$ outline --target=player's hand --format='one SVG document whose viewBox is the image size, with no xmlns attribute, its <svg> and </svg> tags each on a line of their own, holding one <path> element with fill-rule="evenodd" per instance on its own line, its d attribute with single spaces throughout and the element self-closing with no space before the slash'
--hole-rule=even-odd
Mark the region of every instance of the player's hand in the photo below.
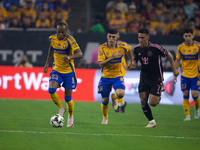
<svg viewBox="0 0 200 150">
<path fill-rule="evenodd" d="M 134 62 L 136 62 L 134 61 L 132 62 L 131 62 L 126 66 L 126 70 L 130 70 L 130 69 L 134 68 L 135 64 Z"/>
<path fill-rule="evenodd" d="M 65 61 L 69 61 L 70 59 L 70 57 L 68 56 L 63 56 L 62 55 L 61 60 L 64 59 Z"/>
<path fill-rule="evenodd" d="M 112 59 L 116 58 L 117 54 L 117 52 L 113 52 L 111 56 Z"/>
<path fill-rule="evenodd" d="M 179 74 L 179 72 L 176 68 L 173 72 L 173 73 L 176 78 Z"/>
<path fill-rule="evenodd" d="M 48 72 L 48 66 L 50 65 L 46 64 L 45 65 L 43 68 L 43 72 L 46 73 Z"/>
<path fill-rule="evenodd" d="M 175 75 L 173 78 L 173 82 L 175 85 L 177 81 L 177 77 Z"/>
</svg>

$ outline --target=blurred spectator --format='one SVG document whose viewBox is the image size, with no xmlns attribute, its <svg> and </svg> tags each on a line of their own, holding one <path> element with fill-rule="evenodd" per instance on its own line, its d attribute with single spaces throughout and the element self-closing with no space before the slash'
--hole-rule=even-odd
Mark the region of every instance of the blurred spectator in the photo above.
<svg viewBox="0 0 200 150">
<path fill-rule="evenodd" d="M 52 24 L 51 26 L 54 27 L 56 27 L 56 22 L 57 24 L 60 20 L 61 21 L 65 23 L 67 23 L 68 17 L 68 12 L 64 10 L 63 9 L 61 5 L 57 5 L 56 10 L 52 12 L 51 16 Z"/>
<path fill-rule="evenodd" d="M 164 13 L 165 12 L 163 12 L 165 8 L 163 7 L 165 7 L 163 1 L 159 1 L 156 5 L 155 10 L 156 15 L 158 16 Z"/>
<path fill-rule="evenodd" d="M 119 10 L 115 10 L 116 15 L 116 19 L 111 19 L 109 23 L 109 28 L 113 28 L 117 30 L 122 33 L 126 33 L 126 29 L 127 23 L 126 19 L 123 19 L 121 16 L 121 11 Z"/>
<path fill-rule="evenodd" d="M 27 55 L 23 55 L 18 63 L 15 64 L 15 66 L 22 67 L 33 67 L 33 66 L 29 61 Z"/>
<path fill-rule="evenodd" d="M 168 35 L 169 34 L 166 30 L 163 24 L 160 23 L 157 27 L 156 29 L 157 35 Z"/>
<path fill-rule="evenodd" d="M 89 32 L 90 31 L 94 33 L 106 33 L 106 32 L 101 22 L 101 17 L 100 19 L 97 15 L 94 20 L 93 18 L 92 22 L 91 20 L 89 27 L 90 26 Z"/>
<path fill-rule="evenodd" d="M 20 26 L 20 22 L 18 18 L 13 18 L 9 23 L 9 28 L 19 28 Z"/>
<path fill-rule="evenodd" d="M 165 17 L 164 21 L 161 22 L 163 26 L 164 26 L 166 31 L 169 33 L 171 28 L 172 21 L 171 17 L 172 17 L 169 11 L 165 13 Z"/>
<path fill-rule="evenodd" d="M 193 11 L 193 17 L 189 20 L 191 21 L 195 21 L 194 17 L 196 16 L 200 16 L 200 10 L 195 8 Z"/>
<path fill-rule="evenodd" d="M 157 31 L 156 30 L 152 28 L 150 23 L 146 23 L 144 27 L 145 28 L 149 30 L 149 35 L 157 35 Z M 156 26 L 156 28 L 157 28 L 157 27 Z"/>
<path fill-rule="evenodd" d="M 139 13 L 138 15 L 136 6 L 132 4 L 133 5 L 129 5 L 129 10 L 126 18 L 128 23 L 132 21 L 133 21 L 133 14 L 137 13 L 137 16 L 138 16 L 137 19 L 139 21 L 140 21 L 140 17 L 141 17 Z"/>
<path fill-rule="evenodd" d="M 132 16 L 132 21 L 128 23 L 127 27 L 127 31 L 130 33 L 138 33 L 138 32 L 142 27 L 143 29 L 143 26 L 139 20 L 138 22 L 138 17 L 137 13 L 132 14 L 133 18 Z"/>
<path fill-rule="evenodd" d="M 61 5 L 63 9 L 64 10 L 69 12 L 70 13 L 71 12 L 71 8 L 68 6 L 67 1 L 68 0 L 56 0 L 52 3 L 54 4 L 54 9 L 56 9 L 57 5 Z"/>
<path fill-rule="evenodd" d="M 25 30 L 28 28 L 35 28 L 35 23 L 32 22 L 30 17 L 27 17 L 25 16 L 22 23 L 20 27 L 24 29 Z"/>
<path fill-rule="evenodd" d="M 48 5 L 50 11 L 53 11 L 54 10 L 54 6 L 53 3 L 47 0 L 39 0 L 35 3 L 36 11 L 42 11 L 43 3 L 45 3 L 45 1 Z"/>
<path fill-rule="evenodd" d="M 152 29 L 156 29 L 159 24 L 158 18 L 156 14 L 154 13 L 153 12 L 150 16 L 150 24 Z"/>
<path fill-rule="evenodd" d="M 186 3 L 183 7 L 188 19 L 191 19 L 193 16 L 193 11 L 195 8 L 198 9 L 200 8 L 195 4 L 194 5 L 193 0 L 186 0 Z"/>
<path fill-rule="evenodd" d="M 41 11 L 45 12 L 45 18 L 51 19 L 50 18 L 51 14 L 48 3 L 46 2 L 44 2 L 42 6 L 42 10 Z"/>
<path fill-rule="evenodd" d="M 116 15 L 115 11 L 120 9 L 117 8 L 117 7 L 116 3 L 113 3 L 109 8 L 108 10 L 107 8 L 106 15 L 106 21 L 108 22 L 112 19 L 116 19 Z M 121 12 L 121 18 L 125 19 L 126 17 L 126 15 L 124 11 L 122 9 Z"/>
<path fill-rule="evenodd" d="M 39 18 L 36 22 L 36 28 L 50 28 L 50 24 L 51 26 L 50 21 L 50 20 L 46 18 L 45 14 L 46 13 L 42 11 L 40 12 L 39 13 Z"/>
<path fill-rule="evenodd" d="M 21 8 L 25 8 L 26 6 L 26 2 L 29 1 L 31 2 L 33 8 L 35 5 L 36 0 L 18 0 L 19 4 L 20 9 Z"/>
<path fill-rule="evenodd" d="M 33 5 L 32 4 L 32 0 L 26 0 L 25 3 L 24 8 L 21 8 L 20 10 L 22 17 L 22 22 L 24 19 L 24 17 L 28 17 L 31 18 L 31 22 L 35 22 L 36 20 L 36 15 L 37 15 L 35 10 L 34 9 Z"/>
<path fill-rule="evenodd" d="M 124 11 L 126 14 L 128 12 L 128 8 L 127 4 L 123 2 L 125 0 L 115 0 L 113 1 L 109 1 L 106 6 L 106 11 L 109 11 L 114 3 L 115 5 L 116 3 L 116 8 L 119 10 Z"/>
<path fill-rule="evenodd" d="M 5 23 L 7 19 L 8 15 L 7 17 L 7 12 L 5 8 L 3 7 L 2 6 L 2 2 L 0 2 L 0 29 L 5 29 Z"/>
<path fill-rule="evenodd" d="M 21 14 L 19 10 L 18 9 L 17 5 L 15 3 L 11 3 L 10 5 L 10 9 L 11 10 L 7 11 L 8 17 L 8 21 L 10 21 L 15 18 L 19 19 L 20 21 L 21 17 Z"/>
<path fill-rule="evenodd" d="M 195 28 L 199 30 L 200 30 L 200 15 L 196 15 L 195 17 L 194 15 Z"/>
<path fill-rule="evenodd" d="M 148 0 L 142 0 L 138 2 L 142 2 L 139 4 L 140 5 L 136 7 L 140 8 L 138 9 L 138 13 L 142 13 L 144 11 L 148 11 L 146 9 L 148 4 Z"/>
<path fill-rule="evenodd" d="M 193 34 L 195 37 L 199 37 L 200 35 L 200 30 L 196 29 L 195 24 L 195 23 L 191 21 L 189 22 L 188 23 L 188 27 L 193 30 Z"/>
<path fill-rule="evenodd" d="M 141 16 L 145 18 L 146 21 L 149 21 L 150 20 L 150 16 L 153 14 L 155 14 L 155 11 L 153 9 L 153 5 L 150 3 L 148 3 L 146 9 L 146 11 L 143 11 L 141 15 Z"/>
<path fill-rule="evenodd" d="M 179 28 L 180 30 L 180 24 L 184 23 L 183 22 L 182 18 L 181 18 L 180 14 L 175 15 L 177 14 L 175 14 L 173 17 L 170 29 L 170 33 L 176 34 L 181 32 L 180 31 Z"/>
<path fill-rule="evenodd" d="M 174 0 L 176 1 L 173 0 L 173 5 L 172 3 L 173 10 L 171 11 L 175 14 L 176 14 L 179 8 L 179 7 L 183 6 L 184 2 L 183 0 Z"/>
<path fill-rule="evenodd" d="M 187 17 L 183 8 L 181 7 L 179 7 L 177 11 L 177 14 L 181 15 L 181 17 L 183 20 L 187 19 Z"/>
<path fill-rule="evenodd" d="M 10 10 L 10 7 L 11 3 L 16 3 L 14 4 L 18 5 L 18 0 L 4 0 L 3 3 L 3 7 L 7 9 L 5 10 Z"/>
</svg>

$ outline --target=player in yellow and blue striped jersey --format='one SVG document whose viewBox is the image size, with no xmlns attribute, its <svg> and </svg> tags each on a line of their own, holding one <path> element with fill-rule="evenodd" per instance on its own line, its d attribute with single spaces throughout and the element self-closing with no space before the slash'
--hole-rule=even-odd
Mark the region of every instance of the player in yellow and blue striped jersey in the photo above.
<svg viewBox="0 0 200 150">
<path fill-rule="evenodd" d="M 108 111 L 109 95 L 113 86 L 114 90 L 115 88 L 115 94 L 111 94 L 113 110 L 114 109 L 115 111 L 118 107 L 117 98 L 121 101 L 123 105 L 121 106 L 123 110 L 126 105 L 126 104 L 123 99 L 123 97 L 125 93 L 125 88 L 123 76 L 127 73 L 126 72 L 124 68 L 124 58 L 125 52 L 130 59 L 130 63 L 126 66 L 126 69 L 131 69 L 133 66 L 133 56 L 131 48 L 127 43 L 120 41 L 118 41 L 119 37 L 119 32 L 115 29 L 111 29 L 108 31 L 107 38 L 107 42 L 102 44 L 99 46 L 98 59 L 99 64 L 101 68 L 101 72 L 102 72 L 98 87 L 98 93 L 101 93 L 102 99 L 101 108 L 103 116 L 103 119 L 101 124 L 107 124 L 108 122 Z"/>
<path fill-rule="evenodd" d="M 195 108 L 195 114 L 194 118 L 197 119 L 199 118 L 199 96 L 198 98 L 200 87 L 200 80 L 199 82 L 200 74 L 200 68 L 199 64 L 200 60 L 200 43 L 197 43 L 199 42 L 193 40 L 194 37 L 192 29 L 186 29 L 184 32 L 183 37 L 185 41 L 178 46 L 176 58 L 175 63 L 176 68 L 178 69 L 180 65 L 181 60 L 182 60 L 181 69 L 181 89 L 183 92 L 183 107 L 186 117 L 183 121 L 187 121 L 191 120 L 190 115 L 189 92 L 191 88 L 191 93 L 194 100 Z M 173 80 L 175 84 L 177 80 L 177 77 L 174 76 Z"/>
<path fill-rule="evenodd" d="M 75 71 L 74 59 L 80 58 L 83 56 L 82 51 L 81 51 L 79 46 L 76 41 L 71 35 L 67 34 L 67 26 L 64 22 L 60 22 L 57 24 L 56 33 L 58 34 L 51 35 L 49 38 L 50 45 L 46 63 L 43 69 L 44 73 L 47 73 L 50 60 L 53 56 L 54 57 L 53 68 L 51 74 L 50 72 L 49 87 L 48 92 L 53 102 L 58 106 L 59 110 L 59 114 L 63 116 L 66 111 L 66 110 L 62 105 L 60 100 L 56 92 L 57 88 L 61 87 L 61 86 L 65 88 L 65 98 L 66 104 L 68 111 L 68 116 L 67 127 L 72 127 L 74 126 L 73 119 L 74 103 L 72 99 L 72 90 L 76 88 L 77 83 Z"/>
</svg>

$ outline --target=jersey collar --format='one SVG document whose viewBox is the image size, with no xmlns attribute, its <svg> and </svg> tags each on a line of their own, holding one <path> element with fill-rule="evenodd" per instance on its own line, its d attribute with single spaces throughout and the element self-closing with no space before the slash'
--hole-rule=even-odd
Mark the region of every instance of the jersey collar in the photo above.
<svg viewBox="0 0 200 150">
<path fill-rule="evenodd" d="M 118 46 L 118 40 L 116 43 L 116 47 L 115 48 L 119 47 Z M 106 42 L 107 47 L 111 49 L 109 45 L 108 46 L 108 42 Z"/>
</svg>

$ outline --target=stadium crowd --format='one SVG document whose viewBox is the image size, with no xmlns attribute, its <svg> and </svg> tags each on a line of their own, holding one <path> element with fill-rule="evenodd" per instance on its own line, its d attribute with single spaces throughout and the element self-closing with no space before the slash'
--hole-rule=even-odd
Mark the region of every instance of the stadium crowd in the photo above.
<svg viewBox="0 0 200 150">
<path fill-rule="evenodd" d="M 55 28 L 56 24 L 60 21 L 67 23 L 69 19 L 70 8 L 68 7 L 67 0 L 2 0 L 4 1 L 0 1 L 0 27 L 1 29 L 10 28 L 25 28 L 23 29 L 30 28 Z"/>
<path fill-rule="evenodd" d="M 116 0 L 112 1 L 108 1 L 106 8 L 106 19 L 108 28 L 114 28 L 118 29 L 122 33 L 137 33 L 140 29 L 144 27 L 150 30 L 150 35 L 161 35 L 178 34 L 182 34 L 185 28 L 189 28 L 193 29 L 195 36 L 200 36 L 200 9 L 199 11 L 200 2 L 196 0 L 157 0 Z"/>
</svg>

